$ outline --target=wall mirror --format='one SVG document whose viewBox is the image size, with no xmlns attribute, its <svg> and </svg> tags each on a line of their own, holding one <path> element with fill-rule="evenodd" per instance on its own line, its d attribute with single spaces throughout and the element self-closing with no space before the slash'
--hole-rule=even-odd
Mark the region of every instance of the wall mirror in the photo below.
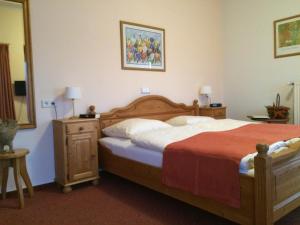
<svg viewBox="0 0 300 225">
<path fill-rule="evenodd" d="M 32 128 L 36 127 L 33 78 L 32 58 L 29 9 L 28 0 L 0 0 L 0 105 L 1 103 L 0 116 L 1 119 L 16 119 L 21 129 Z"/>
</svg>

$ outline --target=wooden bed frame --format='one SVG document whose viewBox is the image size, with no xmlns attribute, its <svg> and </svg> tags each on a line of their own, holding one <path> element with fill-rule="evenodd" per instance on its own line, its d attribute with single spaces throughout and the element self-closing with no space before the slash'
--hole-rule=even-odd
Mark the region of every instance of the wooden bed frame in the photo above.
<svg viewBox="0 0 300 225">
<path fill-rule="evenodd" d="M 175 198 L 202 209 L 240 224 L 247 225 L 271 225 L 290 212 L 300 206 L 300 143 L 296 143 L 286 151 L 272 156 L 267 155 L 268 146 L 264 145 L 257 145 L 258 154 L 255 158 L 255 175 L 252 176 L 248 175 L 240 174 L 241 198 L 241 207 L 237 209 L 223 204 L 210 199 L 197 196 L 187 192 L 165 186 L 161 182 L 161 169 L 114 155 L 110 150 L 99 144 L 100 158 L 100 164 L 103 170 L 117 175 L 147 187 Z M 100 119 L 100 130 L 104 128 L 125 119 L 138 117 L 164 120 L 180 115 L 198 115 L 198 105 L 196 99 L 191 107 L 183 104 L 177 104 L 162 96 L 151 95 L 139 98 L 127 106 L 114 109 L 107 113 L 102 113 Z"/>
</svg>

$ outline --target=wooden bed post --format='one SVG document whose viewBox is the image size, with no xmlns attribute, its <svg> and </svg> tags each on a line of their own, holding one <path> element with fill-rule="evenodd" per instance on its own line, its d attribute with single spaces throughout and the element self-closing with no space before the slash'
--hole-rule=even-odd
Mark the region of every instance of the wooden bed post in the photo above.
<svg viewBox="0 0 300 225">
<path fill-rule="evenodd" d="M 273 225 L 273 198 L 272 193 L 273 195 L 272 182 L 272 158 L 267 154 L 269 147 L 268 145 L 257 144 L 256 149 L 258 153 L 254 160 L 255 168 L 255 221 L 255 225 Z"/>
<path fill-rule="evenodd" d="M 199 109 L 198 100 L 194 100 L 193 103 L 194 108 L 195 106 L 195 110 L 196 116 L 199 116 Z"/>
</svg>

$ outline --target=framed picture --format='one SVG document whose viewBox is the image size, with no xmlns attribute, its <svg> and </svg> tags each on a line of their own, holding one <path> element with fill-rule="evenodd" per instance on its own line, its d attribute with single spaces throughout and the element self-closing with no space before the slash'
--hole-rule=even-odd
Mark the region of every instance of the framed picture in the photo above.
<svg viewBox="0 0 300 225">
<path fill-rule="evenodd" d="M 290 56 L 300 55 L 300 15 L 290 17 L 274 21 L 274 46 L 275 48 L 274 52 L 275 58 L 285 57 Z"/>
<path fill-rule="evenodd" d="M 136 70 L 157 71 L 161 71 L 165 72 L 166 68 L 165 61 L 165 29 L 149 26 L 133 23 L 122 21 L 120 21 L 121 48 L 121 57 L 122 69 L 127 70 Z"/>
</svg>

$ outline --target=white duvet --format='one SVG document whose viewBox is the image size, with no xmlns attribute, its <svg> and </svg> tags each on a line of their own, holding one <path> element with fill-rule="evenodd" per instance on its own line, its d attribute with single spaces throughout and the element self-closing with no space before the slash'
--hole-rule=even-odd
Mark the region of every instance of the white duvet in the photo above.
<svg viewBox="0 0 300 225">
<path fill-rule="evenodd" d="M 222 131 L 231 130 L 252 123 L 250 122 L 228 119 L 223 119 L 221 120 L 213 120 L 208 122 L 182 126 L 172 127 L 155 130 L 139 133 L 131 137 L 131 141 L 135 144 L 139 146 L 147 149 L 151 149 L 156 151 L 163 152 L 166 146 L 174 142 L 180 141 L 193 136 L 199 134 L 203 132 L 214 131 Z"/>
<path fill-rule="evenodd" d="M 215 120 L 204 123 L 201 123 L 190 125 L 174 127 L 167 128 L 140 133 L 131 137 L 131 141 L 136 145 L 143 148 L 152 150 L 157 151 L 162 153 L 167 145 L 175 142 L 180 141 L 195 135 L 203 132 L 218 131 L 222 131 L 231 130 L 251 123 L 253 122 L 249 122 L 229 119 L 225 119 L 221 120 Z M 288 142 L 281 141 L 270 145 L 268 153 L 278 152 L 287 149 L 288 144 L 291 142 L 299 141 L 300 139 L 298 138 L 291 140 Z M 241 160 L 240 167 L 241 172 L 247 171 L 253 167 L 253 160 L 257 153 L 253 153 L 246 156 Z"/>
</svg>

